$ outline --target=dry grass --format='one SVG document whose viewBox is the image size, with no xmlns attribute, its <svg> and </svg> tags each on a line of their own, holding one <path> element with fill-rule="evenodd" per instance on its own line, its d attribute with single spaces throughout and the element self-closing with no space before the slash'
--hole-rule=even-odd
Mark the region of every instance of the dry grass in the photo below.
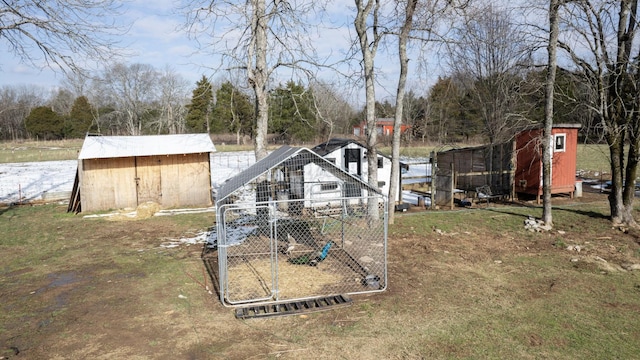
<svg viewBox="0 0 640 360">
<path fill-rule="evenodd" d="M 610 158 L 607 145 L 588 144 L 578 144 L 577 157 L 577 169 L 587 171 L 593 173 L 610 173 L 610 168 L 609 160 Z"/>
<path fill-rule="evenodd" d="M 78 153 L 82 146 L 83 139 L 74 139 L 70 140 L 46 141 L 34 141 L 0 142 L 0 163 L 13 163 L 43 161 L 64 160 L 72 160 L 77 159 Z"/>
<path fill-rule="evenodd" d="M 8 163 L 42 161 L 61 160 L 75 160 L 82 145 L 83 139 L 74 139 L 70 140 L 48 141 L 32 141 L 4 142 L 0 143 L 0 163 Z M 607 145 L 578 144 L 577 167 L 582 170 L 601 173 L 609 171 L 609 157 Z M 447 146 L 430 145 L 401 147 L 401 156 L 406 157 L 424 158 L 429 157 L 431 152 L 444 150 L 453 146 L 458 147 L 465 147 L 465 143 Z M 226 143 L 214 142 L 217 152 L 252 151 L 254 145 L 237 145 Z M 381 147 L 380 151 L 387 154 L 391 153 L 391 147 Z M 280 146 L 270 144 L 269 149 L 274 150 Z M 479 144 L 471 144 L 474 146 Z"/>
<path fill-rule="evenodd" d="M 522 221 L 527 215 L 540 216 L 540 208 L 528 206 L 497 206 L 459 211 L 424 211 L 399 214 L 389 230 L 389 284 L 386 292 L 368 296 L 354 296 L 352 306 L 316 313 L 289 317 L 236 321 L 232 309 L 223 307 L 202 262 L 202 246 L 159 247 L 168 239 L 192 236 L 214 224 L 212 213 L 153 217 L 133 222 L 87 219 L 66 213 L 64 205 L 29 206 L 0 209 L 0 263 L 0 305 L 0 356 L 27 358 L 31 359 L 106 358 L 232 358 L 428 359 L 571 359 L 636 358 L 640 350 L 640 273 L 628 265 L 640 263 L 640 233 L 634 229 L 624 232 L 609 225 L 605 195 L 593 194 L 603 198 L 579 204 L 566 199 L 555 199 L 554 231 L 546 233 L 525 232 Z M 314 280 L 282 285 L 282 289 L 324 284 L 333 280 L 327 269 L 304 268 Z M 267 265 L 254 262 L 247 276 L 267 278 Z M 293 265 L 283 264 L 282 273 L 303 271 Z M 569 246 L 580 246 L 582 251 L 566 250 Z"/>
<path fill-rule="evenodd" d="M 337 283 L 344 282 L 343 275 L 327 271 L 321 266 L 316 267 L 291 264 L 285 261 L 280 261 L 277 268 L 278 278 L 278 296 L 283 299 L 292 299 L 323 295 L 323 289 Z M 230 300 L 241 300 L 265 297 L 270 297 L 270 290 L 273 286 L 272 262 L 267 258 L 241 261 L 229 268 L 229 281 L 231 285 L 229 293 Z"/>
</svg>

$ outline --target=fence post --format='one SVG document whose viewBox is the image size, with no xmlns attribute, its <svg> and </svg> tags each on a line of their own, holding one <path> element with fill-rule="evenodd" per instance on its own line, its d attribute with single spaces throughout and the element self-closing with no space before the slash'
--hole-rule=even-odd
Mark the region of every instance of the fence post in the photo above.
<svg viewBox="0 0 640 360">
<path fill-rule="evenodd" d="M 455 177 L 454 168 L 454 164 L 452 161 L 451 166 L 451 175 L 450 188 L 450 192 L 451 196 L 450 197 L 450 208 L 453 209 L 454 207 L 454 198 L 455 192 L 454 194 L 455 186 Z"/>
</svg>

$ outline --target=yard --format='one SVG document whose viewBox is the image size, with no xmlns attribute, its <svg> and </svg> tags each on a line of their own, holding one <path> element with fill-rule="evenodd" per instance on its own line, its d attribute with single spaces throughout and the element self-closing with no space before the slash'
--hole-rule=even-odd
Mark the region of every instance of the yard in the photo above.
<svg viewBox="0 0 640 360">
<path fill-rule="evenodd" d="M 331 359 L 463 359 L 467 358 L 568 359 L 636 358 L 640 352 L 640 231 L 612 228 L 606 217 L 609 208 L 604 194 L 588 193 L 578 201 L 554 196 L 554 231 L 533 233 L 524 229 L 524 221 L 528 215 L 540 217 L 541 209 L 530 204 L 484 206 L 455 211 L 412 211 L 398 215 L 389 230 L 389 284 L 386 293 L 353 297 L 352 305 L 317 313 L 262 319 L 237 320 L 232 309 L 223 307 L 202 262 L 203 244 L 194 240 L 215 223 L 214 213 L 186 214 L 133 220 L 129 219 L 86 218 L 66 213 L 66 204 L 9 207 L 0 209 L 0 305 L 0 358 L 19 359 L 148 359 L 324 358 Z"/>
<path fill-rule="evenodd" d="M 263 319 L 237 320 L 232 309 L 223 306 L 203 262 L 204 238 L 216 220 L 213 212 L 132 219 L 126 216 L 86 218 L 66 212 L 67 204 L 0 206 L 0 359 L 115 359 L 252 359 L 275 358 L 380 359 L 474 359 L 478 358 L 557 359 L 637 358 L 640 351 L 640 230 L 611 228 L 606 195 L 586 189 L 583 198 L 553 197 L 555 228 L 550 232 L 529 232 L 523 225 L 528 216 L 541 217 L 541 209 L 530 203 L 485 205 L 451 211 L 412 211 L 397 214 L 395 224 L 389 227 L 388 290 L 380 294 L 353 296 L 351 305 L 315 313 Z M 14 176 L 7 170 L 0 179 L 11 200 L 16 187 L 23 196 L 65 190 L 70 180 L 56 172 L 47 174 L 26 170 L 17 174 L 18 187 L 6 181 Z M 77 144 L 64 144 L 51 147 L 2 146 L 0 162 L 75 159 Z M 578 171 L 600 181 L 606 179 L 606 151 L 600 146 L 581 146 L 578 152 Z M 217 168 L 245 167 L 244 158 L 225 156 Z"/>
</svg>

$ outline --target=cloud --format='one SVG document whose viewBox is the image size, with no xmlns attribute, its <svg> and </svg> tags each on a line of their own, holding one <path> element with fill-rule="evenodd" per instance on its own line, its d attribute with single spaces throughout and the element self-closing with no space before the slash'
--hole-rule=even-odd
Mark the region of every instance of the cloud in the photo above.
<svg viewBox="0 0 640 360">
<path fill-rule="evenodd" d="M 23 64 L 16 64 L 11 67 L 10 72 L 11 72 L 17 75 L 27 75 L 32 76 L 40 72 L 41 71 L 37 71 L 32 67 L 27 66 Z"/>
<path fill-rule="evenodd" d="M 185 38 L 184 34 L 177 29 L 181 24 L 177 19 L 155 15 L 146 15 L 136 19 L 129 34 L 137 38 L 148 39 L 165 43 Z"/>
</svg>

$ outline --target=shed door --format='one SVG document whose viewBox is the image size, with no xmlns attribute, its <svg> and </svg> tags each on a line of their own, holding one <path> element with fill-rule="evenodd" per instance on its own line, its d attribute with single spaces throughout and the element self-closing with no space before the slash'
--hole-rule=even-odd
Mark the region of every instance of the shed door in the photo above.
<svg viewBox="0 0 640 360">
<path fill-rule="evenodd" d="M 136 178 L 137 198 L 138 204 L 151 201 L 162 204 L 161 179 L 161 159 L 158 157 L 136 157 Z"/>
</svg>

